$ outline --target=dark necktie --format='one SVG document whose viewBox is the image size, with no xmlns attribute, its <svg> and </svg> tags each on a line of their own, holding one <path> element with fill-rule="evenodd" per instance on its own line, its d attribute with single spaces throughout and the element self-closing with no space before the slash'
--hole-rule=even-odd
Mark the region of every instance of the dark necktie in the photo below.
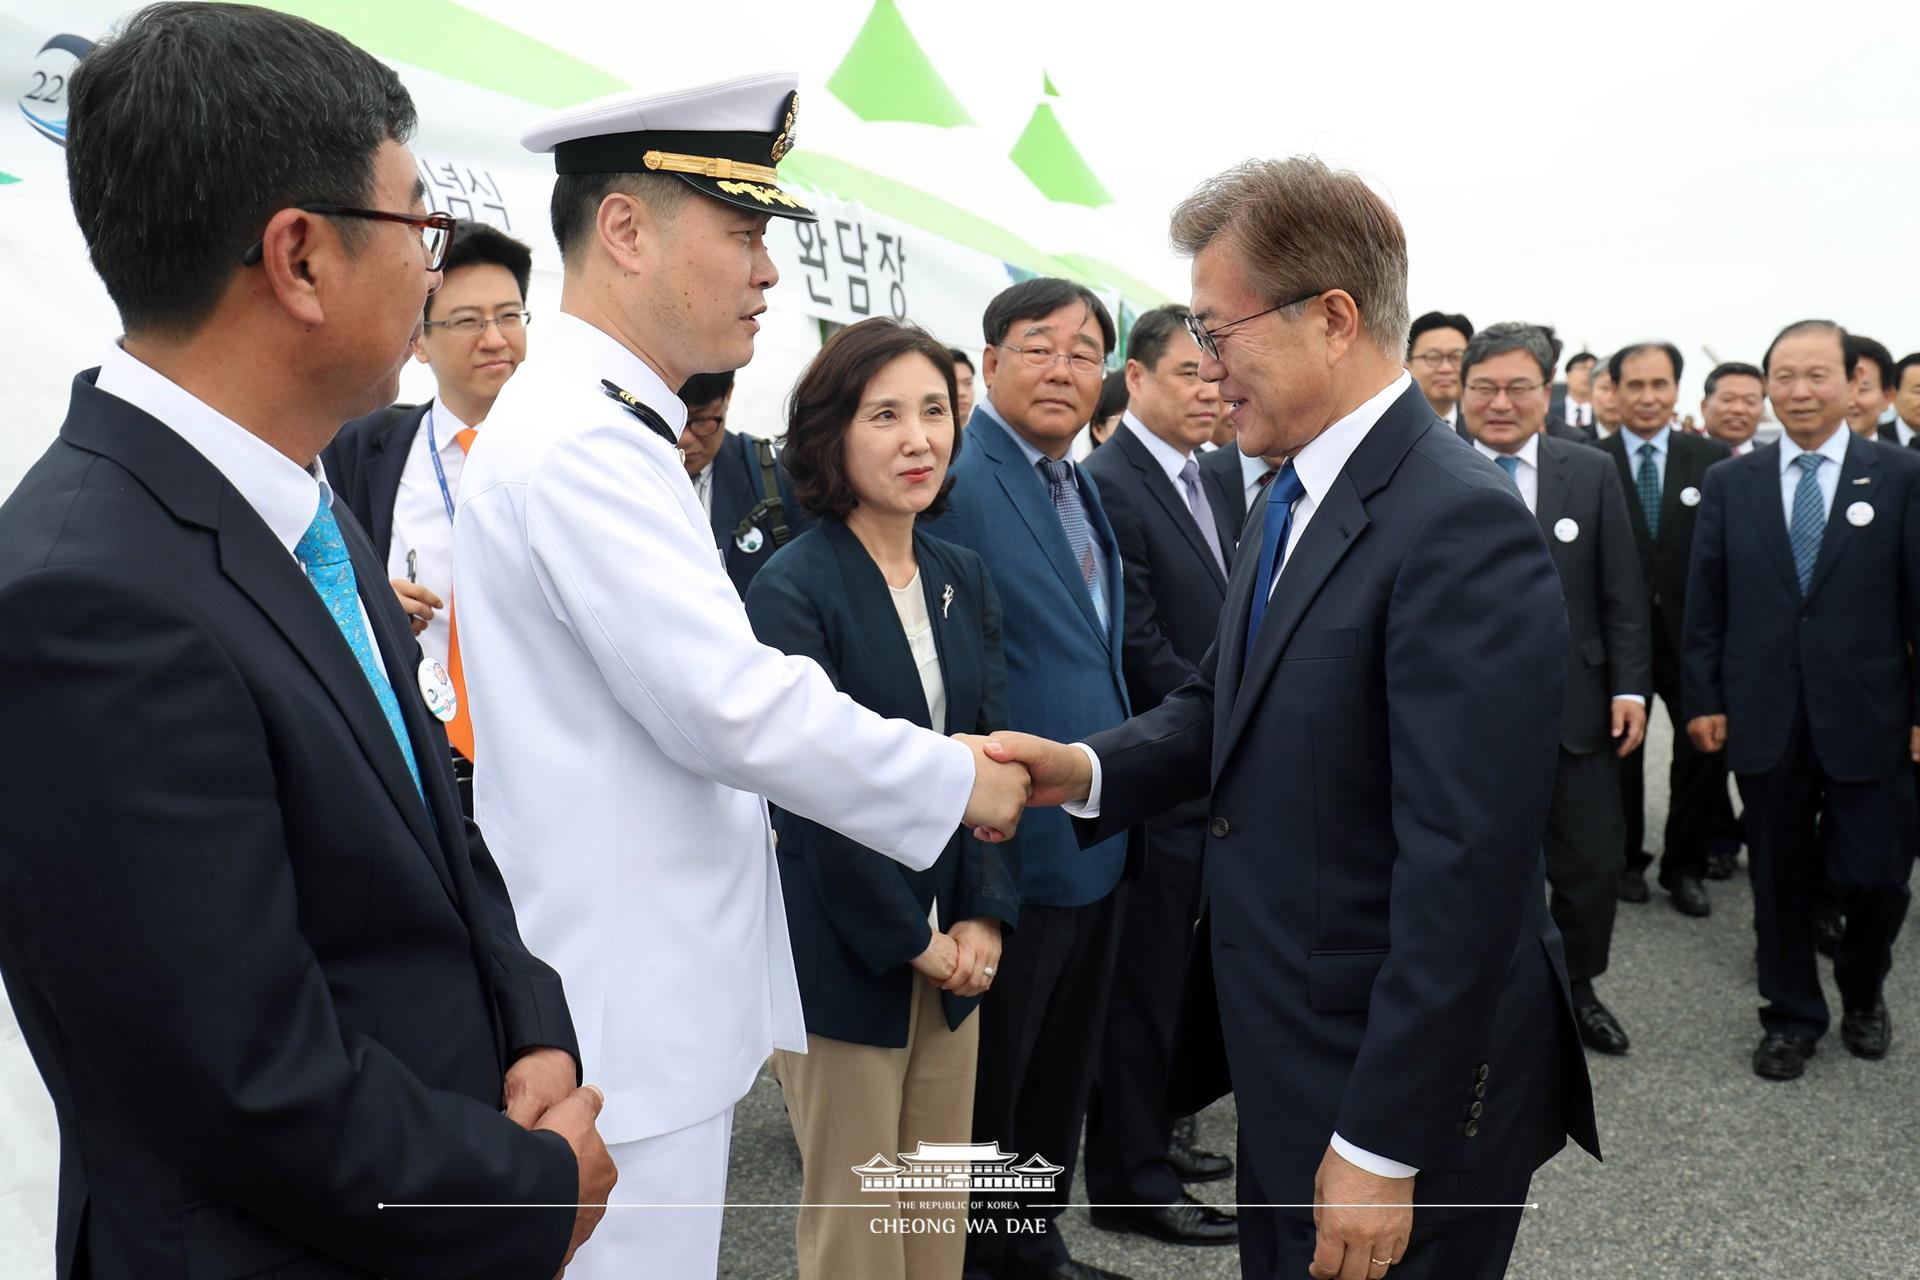
<svg viewBox="0 0 1920 1280">
<path fill-rule="evenodd" d="M 1794 491 L 1789 537 L 1799 585 L 1803 598 L 1807 592 L 1821 548 L 1825 519 L 1823 498 L 1817 477 L 1818 470 L 1827 459 L 1821 454 L 1803 453 L 1793 460 L 1802 472 Z"/>
<path fill-rule="evenodd" d="M 1290 530 L 1294 504 L 1305 492 L 1291 460 L 1278 471 L 1268 490 L 1258 573 L 1250 609 L 1243 666 L 1249 660 L 1270 600 L 1275 580 L 1279 573 Z"/>
<path fill-rule="evenodd" d="M 1067 539 L 1070 551 L 1098 612 L 1104 616 L 1100 594 L 1098 557 L 1095 552 L 1092 531 L 1069 462 L 1043 458 L 1036 464 L 1047 485 L 1050 497 Z"/>
<path fill-rule="evenodd" d="M 1655 448 L 1651 442 L 1645 442 L 1638 449 L 1640 461 L 1636 477 L 1636 487 L 1646 523 L 1651 537 L 1657 537 L 1659 529 L 1662 486 L 1655 458 Z"/>
</svg>

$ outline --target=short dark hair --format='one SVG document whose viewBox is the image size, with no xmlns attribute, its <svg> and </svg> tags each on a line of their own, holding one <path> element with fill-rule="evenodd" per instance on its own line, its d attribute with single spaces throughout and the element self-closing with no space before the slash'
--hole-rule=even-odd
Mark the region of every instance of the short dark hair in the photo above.
<svg viewBox="0 0 1920 1280">
<path fill-rule="evenodd" d="M 1447 313 L 1431 311 L 1416 318 L 1410 326 L 1407 349 L 1407 355 L 1411 356 L 1414 345 L 1425 333 L 1439 329 L 1452 329 L 1469 341 L 1474 335 L 1474 326 L 1464 314 Z"/>
<path fill-rule="evenodd" d="M 1648 341 L 1628 345 L 1615 352 L 1608 361 L 1609 378 L 1619 384 L 1624 363 L 1630 357 L 1649 351 L 1661 351 L 1669 357 L 1675 383 L 1679 382 L 1683 371 L 1684 363 L 1682 354 L 1677 346 L 1669 342 L 1659 342 Z"/>
<path fill-rule="evenodd" d="M 1760 369 L 1750 364 L 1739 362 L 1724 362 L 1716 366 L 1707 376 L 1704 385 L 1704 397 L 1710 398 L 1723 378 L 1733 376 L 1751 377 L 1761 382 L 1764 390 L 1765 376 Z"/>
<path fill-rule="evenodd" d="M 735 384 L 735 374 L 733 370 L 720 373 L 705 373 L 693 375 L 680 389 L 678 394 L 683 403 L 690 409 L 707 405 L 719 400 L 731 393 Z"/>
<path fill-rule="evenodd" d="M 1771 358 L 1780 341 L 1791 337 L 1813 332 L 1826 332 L 1835 336 L 1841 348 L 1843 371 L 1850 376 L 1852 360 L 1849 348 L 1849 335 L 1845 329 L 1834 321 L 1823 319 L 1807 319 L 1794 322 L 1784 327 L 1769 345 L 1763 357 L 1762 366 L 1763 372 L 1770 374 Z"/>
<path fill-rule="evenodd" d="M 1920 368 L 1920 352 L 1914 352 L 1903 357 L 1897 362 L 1893 386 L 1896 391 L 1900 389 L 1904 382 L 1905 375 L 1909 369 Z"/>
<path fill-rule="evenodd" d="M 524 303 L 530 286 L 532 255 L 530 247 L 487 223 L 461 218 L 456 224 L 442 269 L 444 277 L 450 277 L 456 270 L 477 265 L 501 266 L 512 274 Z M 430 320 L 436 292 L 428 296 L 423 314 Z"/>
<path fill-rule="evenodd" d="M 1112 354 L 1117 342 L 1117 334 L 1113 320 L 1103 301 L 1090 288 L 1076 282 L 1054 277 L 1037 277 L 1009 287 L 990 301 L 983 315 L 983 330 L 986 343 L 997 344 L 1003 342 L 1013 325 L 1019 321 L 1040 319 L 1077 302 L 1084 305 L 1095 318 L 1103 338 L 1103 354 Z"/>
<path fill-rule="evenodd" d="M 797 381 L 788 402 L 787 425 L 781 456 L 800 504 L 819 518 L 843 520 L 859 503 L 847 475 L 844 448 L 845 437 L 869 383 L 891 361 L 914 353 L 925 357 L 946 380 L 950 410 L 958 395 L 951 352 L 919 326 L 887 317 L 874 317 L 843 328 L 831 336 Z M 956 478 L 951 465 L 959 455 L 964 434 L 956 421 L 948 474 L 939 493 L 922 515 L 929 517 L 941 514 Z"/>
<path fill-rule="evenodd" d="M 595 173 L 557 174 L 550 200 L 550 222 L 564 264 L 574 259 L 593 230 L 599 208 L 608 196 L 617 192 L 642 200 L 661 218 L 671 218 L 689 197 L 698 194 L 694 187 L 672 175 L 657 173 Z"/>
<path fill-rule="evenodd" d="M 956 366 L 964 364 L 972 373 L 975 369 L 974 364 L 967 352 L 960 347 L 953 347 L 949 349 L 949 354 Z"/>
<path fill-rule="evenodd" d="M 1137 361 L 1148 370 L 1155 369 L 1175 334 L 1184 330 L 1187 318 L 1191 313 L 1187 307 L 1177 304 L 1166 304 L 1143 313 L 1135 321 L 1129 335 L 1126 357 L 1130 361 Z"/>
<path fill-rule="evenodd" d="M 1549 344 L 1552 356 L 1552 363 L 1546 371 L 1547 381 L 1552 382 L 1553 369 L 1557 366 L 1564 347 L 1564 342 L 1558 336 L 1554 325 L 1535 322 L 1532 326 L 1540 331 Z"/>
<path fill-rule="evenodd" d="M 1504 321 L 1479 330 L 1469 341 L 1461 362 L 1460 376 L 1463 383 L 1473 366 L 1495 356 L 1515 351 L 1522 351 L 1529 355 L 1540 369 L 1543 382 L 1550 383 L 1554 367 L 1550 339 L 1540 325 Z"/>
<path fill-rule="evenodd" d="M 1592 376 L 1596 378 L 1604 377 L 1613 382 L 1613 376 L 1611 370 L 1612 357 L 1610 355 L 1605 357 L 1598 357 Z"/>
<path fill-rule="evenodd" d="M 1869 362 L 1875 366 L 1879 375 L 1882 391 L 1889 391 L 1897 388 L 1895 361 L 1886 347 L 1872 338 L 1856 334 L 1849 334 L 1845 348 L 1849 377 L 1858 377 L 1861 362 Z"/>
<path fill-rule="evenodd" d="M 1598 363 L 1598 357 L 1589 351 L 1582 350 L 1567 358 L 1564 367 L 1564 372 L 1571 373 L 1576 367 L 1584 364 L 1589 365 L 1594 365 Z"/>
<path fill-rule="evenodd" d="M 369 204 L 381 144 L 406 141 L 417 122 L 414 104 L 395 72 L 336 33 L 304 19 L 252 6 L 183 1 L 150 5 L 80 59 L 71 79 L 66 161 L 71 202 L 91 259 L 127 330 L 189 335 L 209 318 L 248 246 L 278 211 L 306 202 Z M 366 224 L 340 218 L 334 224 L 350 249 L 366 234 Z"/>
<path fill-rule="evenodd" d="M 1101 391 L 1092 418 L 1093 422 L 1102 422 L 1127 409 L 1130 398 L 1126 383 L 1125 370 L 1111 370 L 1103 379 Z"/>
</svg>

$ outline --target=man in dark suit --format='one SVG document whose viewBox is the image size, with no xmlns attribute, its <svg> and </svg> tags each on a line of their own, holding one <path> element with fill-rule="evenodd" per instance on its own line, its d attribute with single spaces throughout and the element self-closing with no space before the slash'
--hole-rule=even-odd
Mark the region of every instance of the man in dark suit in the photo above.
<svg viewBox="0 0 1920 1280">
<path fill-rule="evenodd" d="M 948 509 L 927 531 L 978 552 L 1001 597 L 1011 725 L 1050 736 L 1083 736 L 1121 722 L 1129 708 L 1122 659 L 1126 624 L 1123 573 L 1118 544 L 1091 474 L 1068 460 L 1068 449 L 1094 410 L 1115 329 L 1103 302 L 1078 283 L 1043 277 L 1007 288 L 985 309 L 982 377 L 988 389 L 967 426 Z M 1126 881 L 1138 876 L 1139 838 L 1123 831 L 1083 851 L 1064 813 L 1030 813 L 1007 845 L 1021 885 L 1020 927 L 1007 939 L 992 997 L 983 1004 L 974 1118 L 974 1139 L 1043 1158 L 1069 1171 L 1028 1215 L 1025 1232 L 1004 1229 L 1021 1220 L 998 1214 L 1002 1230 L 970 1236 L 966 1274 L 995 1277 L 1100 1277 L 1108 1274 L 1070 1259 L 1055 1226 L 1076 1159 L 1120 936 Z"/>
<path fill-rule="evenodd" d="M 452 526 L 466 456 L 497 395 L 525 357 L 531 253 L 526 245 L 485 223 L 458 222 L 438 290 L 428 298 L 413 355 L 435 372 L 436 397 L 423 406 L 392 405 L 348 423 L 321 454 L 329 481 L 368 534 L 426 658 L 445 665 L 457 700 L 454 718 L 446 722 L 464 813 L 472 815 L 473 739 L 464 678 L 450 611 L 453 579 Z"/>
<path fill-rule="evenodd" d="M 1207 182 L 1174 213 L 1173 243 L 1193 254 L 1194 311 L 1209 380 L 1218 382 L 1244 450 L 1288 456 L 1237 556 L 1215 644 L 1194 679 L 1152 712 L 1068 747 L 1007 733 L 1000 754 L 1030 763 L 1036 803 L 1064 803 L 1091 817 L 1090 839 L 1195 796 L 1209 795 L 1205 907 L 1190 963 L 1174 1089 L 1183 1106 L 1234 1090 L 1239 1110 L 1240 1255 L 1246 1276 L 1493 1277 L 1503 1274 L 1519 1222 L 1520 1204 L 1534 1170 L 1573 1137 L 1597 1151 L 1590 1091 L 1570 1012 L 1559 936 L 1548 911 L 1541 850 L 1562 723 L 1568 630 L 1559 581 L 1538 527 L 1498 468 L 1458 441 L 1404 374 L 1406 248 L 1396 215 L 1359 178 L 1305 159 L 1249 163 Z"/>
<path fill-rule="evenodd" d="M 1411 324 L 1408 340 L 1406 366 L 1436 414 L 1466 438 L 1466 430 L 1459 412 L 1460 380 L 1459 363 L 1474 329 L 1466 315 L 1432 311 L 1417 317 Z"/>
<path fill-rule="evenodd" d="M 687 423 L 679 438 L 684 464 L 711 524 L 717 549 L 722 553 L 729 576 L 743 599 L 753 578 L 779 548 L 815 525 L 815 520 L 795 498 L 788 475 L 769 440 L 725 429 L 736 374 L 730 372 L 694 375 L 678 391 L 688 411 Z"/>
<path fill-rule="evenodd" d="M 1894 407 L 1901 426 L 1905 428 L 1907 444 L 1909 448 L 1920 448 L 1920 352 L 1913 352 L 1901 358 L 1895 366 L 1894 381 Z"/>
<path fill-rule="evenodd" d="M 1195 674 L 1217 628 L 1234 537 L 1227 497 L 1215 474 L 1202 470 L 1195 453 L 1221 415 L 1217 388 L 1199 377 L 1200 351 L 1185 327 L 1186 308 L 1165 305 L 1140 315 L 1130 333 L 1125 371 L 1130 403 L 1116 432 L 1086 461 L 1117 537 L 1124 573 L 1126 627 L 1123 664 L 1132 706 L 1154 707 Z M 1198 904 L 1206 806 L 1196 799 L 1146 823 L 1147 861 L 1141 880 L 1129 890 L 1118 962 L 1088 1119 L 1087 1174 L 1089 1201 L 1102 1207 L 1090 1211 L 1095 1227 L 1148 1234 L 1177 1244 L 1228 1244 L 1236 1238 L 1232 1216 L 1195 1201 L 1182 1184 L 1227 1177 L 1233 1169 L 1228 1158 L 1175 1143 L 1165 1100 L 1183 970 Z"/>
<path fill-rule="evenodd" d="M 1699 918 L 1711 912 L 1704 881 L 1716 840 L 1724 854 L 1727 777 L 1719 764 L 1695 751 L 1684 730 L 1680 691 L 1680 666 L 1690 551 L 1707 468 L 1729 456 L 1724 443 L 1671 429 L 1684 361 L 1673 344 L 1648 342 L 1625 346 L 1611 355 L 1607 369 L 1624 426 L 1599 444 L 1612 458 L 1625 493 L 1649 605 L 1653 640 L 1653 689 L 1663 703 L 1674 728 L 1669 807 L 1658 879 L 1680 913 Z M 1644 749 L 1627 757 L 1622 772 L 1626 863 L 1618 884 L 1621 900 L 1645 903 L 1650 896 L 1644 873 L 1653 857 L 1645 848 Z"/>
<path fill-rule="evenodd" d="M 127 335 L 78 379 L 61 433 L 0 510 L 0 766 L 12 790 L 0 813 L 0 973 L 54 1104 L 63 1140 L 55 1269 L 60 1280 L 139 1280 L 210 1275 L 550 1277 L 593 1227 L 612 1179 L 558 976 L 523 947 L 496 865 L 457 805 L 445 740 L 423 707 L 417 650 L 367 540 L 312 466 L 342 421 L 388 400 L 438 266 L 407 137 L 415 111 L 394 73 L 338 36 L 300 19 L 244 6 L 148 8 L 82 60 L 73 79 L 68 161 L 76 217 Z M 317 188 L 412 224 L 290 202 Z M 510 1214 L 430 1207 L 477 1203 L 547 1204 Z"/>
<path fill-rule="evenodd" d="M 1544 846 L 1552 913 L 1563 937 L 1576 1022 L 1582 1041 L 1596 1051 L 1620 1054 L 1630 1047 L 1625 1031 L 1594 992 L 1593 981 L 1607 969 L 1624 839 L 1618 760 L 1638 748 L 1644 735 L 1651 681 L 1648 612 L 1623 492 L 1608 460 L 1597 451 L 1542 433 L 1552 356 L 1543 334 L 1531 325 L 1496 324 L 1476 333 L 1463 360 L 1463 411 L 1478 450 L 1507 472 L 1546 536 L 1561 582 L 1570 630 L 1566 694 L 1553 796 Z"/>
<path fill-rule="evenodd" d="M 1849 393 L 1845 332 L 1829 321 L 1802 321 L 1782 331 L 1762 362 L 1782 439 L 1707 473 L 1693 553 L 1687 616 L 1683 697 L 1693 744 L 1702 752 L 1725 752 L 1746 806 L 1764 1034 L 1752 1058 L 1755 1074 L 1777 1081 L 1799 1077 L 1830 1021 L 1815 960 L 1812 897 L 1823 876 L 1835 888 L 1846 922 L 1835 952 L 1834 977 L 1843 1002 L 1842 1041 L 1855 1056 L 1877 1060 L 1889 1051 L 1891 1032 L 1883 991 L 1895 940 L 1909 907 L 1916 825 L 1913 764 L 1920 761 L 1920 686 L 1912 665 L 1920 637 L 1920 461 L 1911 450 L 1857 437 L 1843 425 Z"/>
</svg>

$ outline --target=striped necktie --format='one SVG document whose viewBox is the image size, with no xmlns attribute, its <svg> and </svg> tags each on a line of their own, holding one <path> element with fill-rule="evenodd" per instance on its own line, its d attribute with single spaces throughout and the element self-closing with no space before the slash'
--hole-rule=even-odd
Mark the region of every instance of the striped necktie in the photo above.
<svg viewBox="0 0 1920 1280">
<path fill-rule="evenodd" d="M 1792 460 L 1802 471 L 1794 492 L 1789 529 L 1789 539 L 1802 597 L 1806 595 L 1819 555 L 1826 521 L 1823 498 L 1817 476 L 1819 469 L 1827 460 L 1822 454 L 1804 453 Z"/>
<path fill-rule="evenodd" d="M 1657 538 L 1659 529 L 1662 488 L 1659 472 L 1655 459 L 1656 450 L 1650 441 L 1640 445 L 1638 451 L 1640 462 L 1636 477 L 1636 488 L 1650 536 Z"/>
</svg>

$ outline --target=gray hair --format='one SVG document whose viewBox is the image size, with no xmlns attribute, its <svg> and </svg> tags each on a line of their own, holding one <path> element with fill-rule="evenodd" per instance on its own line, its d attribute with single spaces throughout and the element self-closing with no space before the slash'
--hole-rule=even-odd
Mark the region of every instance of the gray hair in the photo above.
<svg viewBox="0 0 1920 1280">
<path fill-rule="evenodd" d="M 1342 289 L 1354 299 L 1366 330 L 1381 351 L 1399 363 L 1406 350 L 1411 317 L 1407 298 L 1408 256 L 1404 231 L 1392 208 L 1355 173 L 1330 169 L 1315 156 L 1298 156 L 1283 160 L 1249 160 L 1203 182 L 1172 214 L 1170 236 L 1174 249 L 1191 257 L 1222 236 L 1241 253 L 1252 289 L 1277 304 L 1310 289 Z"/>
<path fill-rule="evenodd" d="M 1473 365 L 1512 351 L 1523 351 L 1532 356 L 1539 366 L 1545 383 L 1553 381 L 1554 361 L 1551 343 L 1546 334 L 1538 326 L 1516 322 L 1502 322 L 1480 329 L 1469 341 L 1462 359 L 1460 376 L 1463 383 Z"/>
</svg>

